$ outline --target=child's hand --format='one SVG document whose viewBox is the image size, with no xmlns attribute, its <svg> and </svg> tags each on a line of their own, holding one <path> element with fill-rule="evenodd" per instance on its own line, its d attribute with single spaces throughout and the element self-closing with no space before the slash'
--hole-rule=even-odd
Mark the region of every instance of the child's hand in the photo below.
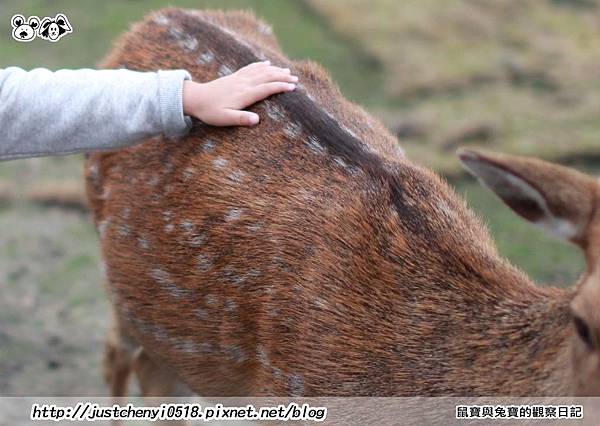
<svg viewBox="0 0 600 426">
<path fill-rule="evenodd" d="M 207 124 L 218 126 L 241 125 L 256 125 L 259 121 L 259 115 L 243 109 L 273 94 L 294 90 L 298 77 L 291 75 L 290 70 L 273 66 L 267 61 L 250 64 L 232 74 L 206 83 L 184 82 L 183 91 L 183 109 L 185 114 L 196 117 Z"/>
</svg>

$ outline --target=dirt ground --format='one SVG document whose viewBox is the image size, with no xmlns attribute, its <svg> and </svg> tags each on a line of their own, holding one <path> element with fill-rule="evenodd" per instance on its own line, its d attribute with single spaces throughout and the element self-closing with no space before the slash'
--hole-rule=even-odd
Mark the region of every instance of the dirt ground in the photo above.
<svg viewBox="0 0 600 426">
<path fill-rule="evenodd" d="M 0 395 L 7 396 L 38 395 L 70 396 L 75 395 L 98 396 L 106 394 L 101 372 L 101 362 L 104 338 L 109 322 L 109 308 L 101 279 L 99 246 L 94 228 L 87 214 L 56 208 L 43 208 L 26 201 L 17 199 L 0 204 Z M 50 176 L 66 172 L 76 176 L 72 171 L 80 166 L 81 158 L 74 157 L 65 159 L 17 161 L 9 167 L 14 168 L 15 184 L 19 189 L 42 182 Z"/>
</svg>

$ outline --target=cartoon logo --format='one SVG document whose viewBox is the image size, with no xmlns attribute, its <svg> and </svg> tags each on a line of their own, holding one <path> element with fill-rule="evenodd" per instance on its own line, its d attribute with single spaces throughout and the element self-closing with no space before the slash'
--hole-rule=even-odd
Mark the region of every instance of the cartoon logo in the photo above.
<svg viewBox="0 0 600 426">
<path fill-rule="evenodd" d="M 38 17 L 34 16 L 29 17 L 27 23 L 22 15 L 17 14 L 12 17 L 11 22 L 12 28 L 13 26 L 12 35 L 13 39 L 20 42 L 28 42 L 34 39 L 36 35 L 36 30 L 39 26 L 40 22 Z"/>
<path fill-rule="evenodd" d="M 38 30 L 38 36 L 43 39 L 51 42 L 55 42 L 59 40 L 65 35 L 73 32 L 72 28 L 67 18 L 64 14 L 57 14 L 54 19 L 47 17 L 43 19 Z"/>
<path fill-rule="evenodd" d="M 15 40 L 22 42 L 28 42 L 32 40 L 36 37 L 52 42 L 57 42 L 65 35 L 74 32 L 65 14 L 58 13 L 54 18 L 50 17 L 45 17 L 41 20 L 36 16 L 32 16 L 26 21 L 22 15 L 17 14 L 12 17 L 11 22 L 13 28 L 12 35 Z"/>
</svg>

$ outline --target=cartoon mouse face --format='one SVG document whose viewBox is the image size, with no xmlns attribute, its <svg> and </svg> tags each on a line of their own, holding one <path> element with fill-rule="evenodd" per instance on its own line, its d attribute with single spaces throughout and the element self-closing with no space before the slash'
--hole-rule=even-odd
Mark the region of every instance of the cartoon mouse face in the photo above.
<svg viewBox="0 0 600 426">
<path fill-rule="evenodd" d="M 64 35 L 72 32 L 72 28 L 65 15 L 61 14 L 57 14 L 54 19 L 49 18 L 47 17 L 43 19 L 39 27 L 38 32 L 38 36 L 46 40 L 53 42 L 57 41 Z"/>
<path fill-rule="evenodd" d="M 21 42 L 28 42 L 34 39 L 36 34 L 36 29 L 38 29 L 40 22 L 38 17 L 34 16 L 29 17 L 27 23 L 22 15 L 14 15 L 11 22 L 13 29 L 12 34 L 14 39 Z"/>
</svg>

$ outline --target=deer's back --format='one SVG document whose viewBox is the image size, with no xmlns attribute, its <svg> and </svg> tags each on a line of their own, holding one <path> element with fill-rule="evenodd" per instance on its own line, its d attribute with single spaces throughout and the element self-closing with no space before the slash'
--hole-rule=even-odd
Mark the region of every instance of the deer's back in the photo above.
<svg viewBox="0 0 600 426">
<path fill-rule="evenodd" d="M 252 108 L 261 115 L 261 124 L 252 128 L 216 128 L 200 126 L 180 141 L 155 140 L 114 153 L 90 155 L 87 162 L 88 194 L 101 237 L 110 292 L 122 318 L 139 341 L 161 358 L 166 359 L 195 390 L 205 395 L 282 394 L 360 395 L 391 394 L 401 378 L 390 369 L 389 353 L 398 353 L 397 329 L 405 324 L 418 331 L 404 338 L 405 345 L 423 345 L 421 332 L 436 338 L 435 323 L 414 324 L 415 310 L 422 309 L 421 320 L 432 314 L 440 324 L 447 322 L 446 311 L 472 295 L 468 290 L 443 293 L 445 308 L 436 307 L 433 295 L 418 291 L 433 281 L 443 289 L 462 286 L 459 275 L 470 273 L 469 256 L 484 259 L 479 277 L 502 270 L 513 277 L 517 273 L 499 260 L 482 227 L 443 183 L 431 173 L 410 164 L 396 150 L 396 140 L 375 120 L 343 98 L 328 76 L 312 63 L 291 62 L 282 55 L 268 27 L 248 15 L 164 10 L 131 29 L 104 64 L 142 70 L 185 68 L 199 81 L 207 81 L 246 65 L 248 48 L 258 59 L 267 58 L 279 66 L 290 66 L 305 86 L 299 89 L 314 103 L 309 111 L 296 111 L 300 116 L 323 111 L 363 145 L 358 150 L 381 161 L 382 176 L 370 173 L 358 162 L 347 161 L 357 153 L 339 155 L 323 142 L 327 129 L 317 136 L 298 123 L 293 110 L 283 108 L 277 96 Z M 401 192 L 392 192 L 385 180 L 385 167 L 397 170 Z M 455 325 L 445 325 L 438 338 L 444 338 Z M 473 240 L 473 247 L 465 247 L 465 239 Z M 430 359 L 419 374 L 428 372 Z M 409 361 L 419 363 L 420 353 Z"/>
</svg>

